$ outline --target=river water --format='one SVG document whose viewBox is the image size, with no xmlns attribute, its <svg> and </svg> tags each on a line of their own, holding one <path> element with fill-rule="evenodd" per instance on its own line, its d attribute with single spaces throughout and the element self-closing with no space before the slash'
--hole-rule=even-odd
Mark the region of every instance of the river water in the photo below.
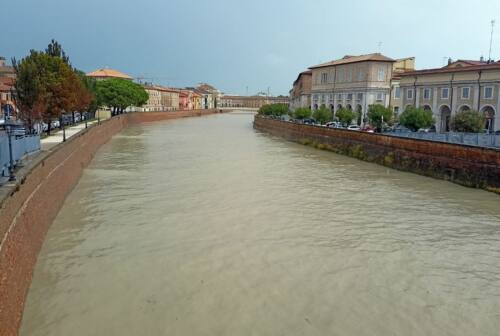
<svg viewBox="0 0 500 336">
<path fill-rule="evenodd" d="M 293 143 L 253 130 L 252 115 L 235 113 L 141 125 L 126 129 L 101 148 L 64 205 L 48 234 L 37 264 L 24 315 L 21 335 L 357 335 L 500 335 L 500 199 L 497 195 L 391 169 Z"/>
</svg>

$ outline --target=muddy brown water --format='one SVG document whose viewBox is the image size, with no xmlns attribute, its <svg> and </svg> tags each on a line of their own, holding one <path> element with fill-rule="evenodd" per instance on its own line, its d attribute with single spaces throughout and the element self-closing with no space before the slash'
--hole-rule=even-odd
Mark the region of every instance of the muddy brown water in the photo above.
<svg viewBox="0 0 500 336">
<path fill-rule="evenodd" d="M 24 314 L 21 335 L 387 335 L 498 335 L 500 331 L 500 199 L 497 195 L 391 169 L 299 145 L 256 131 L 252 127 L 252 115 L 235 113 L 133 126 L 124 130 L 101 148 L 64 205 L 49 232 L 38 261 Z"/>
</svg>

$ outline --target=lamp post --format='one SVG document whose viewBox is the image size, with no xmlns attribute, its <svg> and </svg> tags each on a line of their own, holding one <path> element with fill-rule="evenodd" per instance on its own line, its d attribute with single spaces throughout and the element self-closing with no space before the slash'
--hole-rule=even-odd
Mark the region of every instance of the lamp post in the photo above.
<svg viewBox="0 0 500 336">
<path fill-rule="evenodd" d="M 11 105 L 7 104 L 4 106 L 5 118 L 5 125 L 7 133 L 8 138 L 9 156 L 9 181 L 15 181 L 16 179 L 14 172 L 14 162 L 12 146 L 12 127 L 10 114 L 12 109 Z"/>
</svg>

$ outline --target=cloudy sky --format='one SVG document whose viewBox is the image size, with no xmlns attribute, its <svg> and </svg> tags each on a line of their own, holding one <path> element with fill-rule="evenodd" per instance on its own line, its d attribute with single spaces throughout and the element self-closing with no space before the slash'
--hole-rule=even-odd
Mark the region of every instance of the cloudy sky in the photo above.
<svg viewBox="0 0 500 336">
<path fill-rule="evenodd" d="M 362 0 L 250 0 L 1 0 L 0 41 L 0 54 L 8 58 L 25 56 L 30 49 L 43 49 L 53 37 L 61 43 L 76 67 L 87 71 L 106 66 L 120 70 L 136 77 L 146 77 L 155 82 L 172 86 L 187 86 L 202 82 L 211 83 L 227 93 L 250 94 L 269 89 L 272 94 L 287 94 L 297 73 L 312 65 L 341 57 L 346 54 L 360 54 L 380 51 L 393 58 L 415 56 L 418 68 L 442 66 L 444 57 L 475 59 L 488 55 L 490 32 L 490 21 L 500 14 L 500 0 L 411 0 Z M 500 20 L 493 44 L 492 58 L 500 59 Z"/>
</svg>

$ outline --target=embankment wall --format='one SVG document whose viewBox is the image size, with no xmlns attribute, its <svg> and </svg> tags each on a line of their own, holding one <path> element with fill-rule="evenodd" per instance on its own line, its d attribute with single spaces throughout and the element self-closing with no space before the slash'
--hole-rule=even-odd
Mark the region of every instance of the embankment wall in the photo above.
<svg viewBox="0 0 500 336">
<path fill-rule="evenodd" d="M 446 180 L 466 186 L 486 189 L 500 194 L 500 150 L 414 139 L 402 138 L 376 134 L 293 123 L 267 118 L 257 115 L 254 120 L 254 128 L 279 136 L 285 139 L 351 156 L 363 160 L 380 164 L 388 167 Z"/>
<path fill-rule="evenodd" d="M 84 169 L 89 163 L 99 148 L 113 136 L 129 125 L 133 124 L 188 117 L 200 116 L 217 113 L 217 110 L 193 110 L 189 111 L 132 113 L 118 116 L 88 128 L 48 151 L 40 154 L 17 173 L 17 182 L 0 186 L 0 336 L 17 335 L 21 322 L 25 300 L 30 285 L 35 264 L 47 232 L 67 196 L 77 183 Z"/>
</svg>

